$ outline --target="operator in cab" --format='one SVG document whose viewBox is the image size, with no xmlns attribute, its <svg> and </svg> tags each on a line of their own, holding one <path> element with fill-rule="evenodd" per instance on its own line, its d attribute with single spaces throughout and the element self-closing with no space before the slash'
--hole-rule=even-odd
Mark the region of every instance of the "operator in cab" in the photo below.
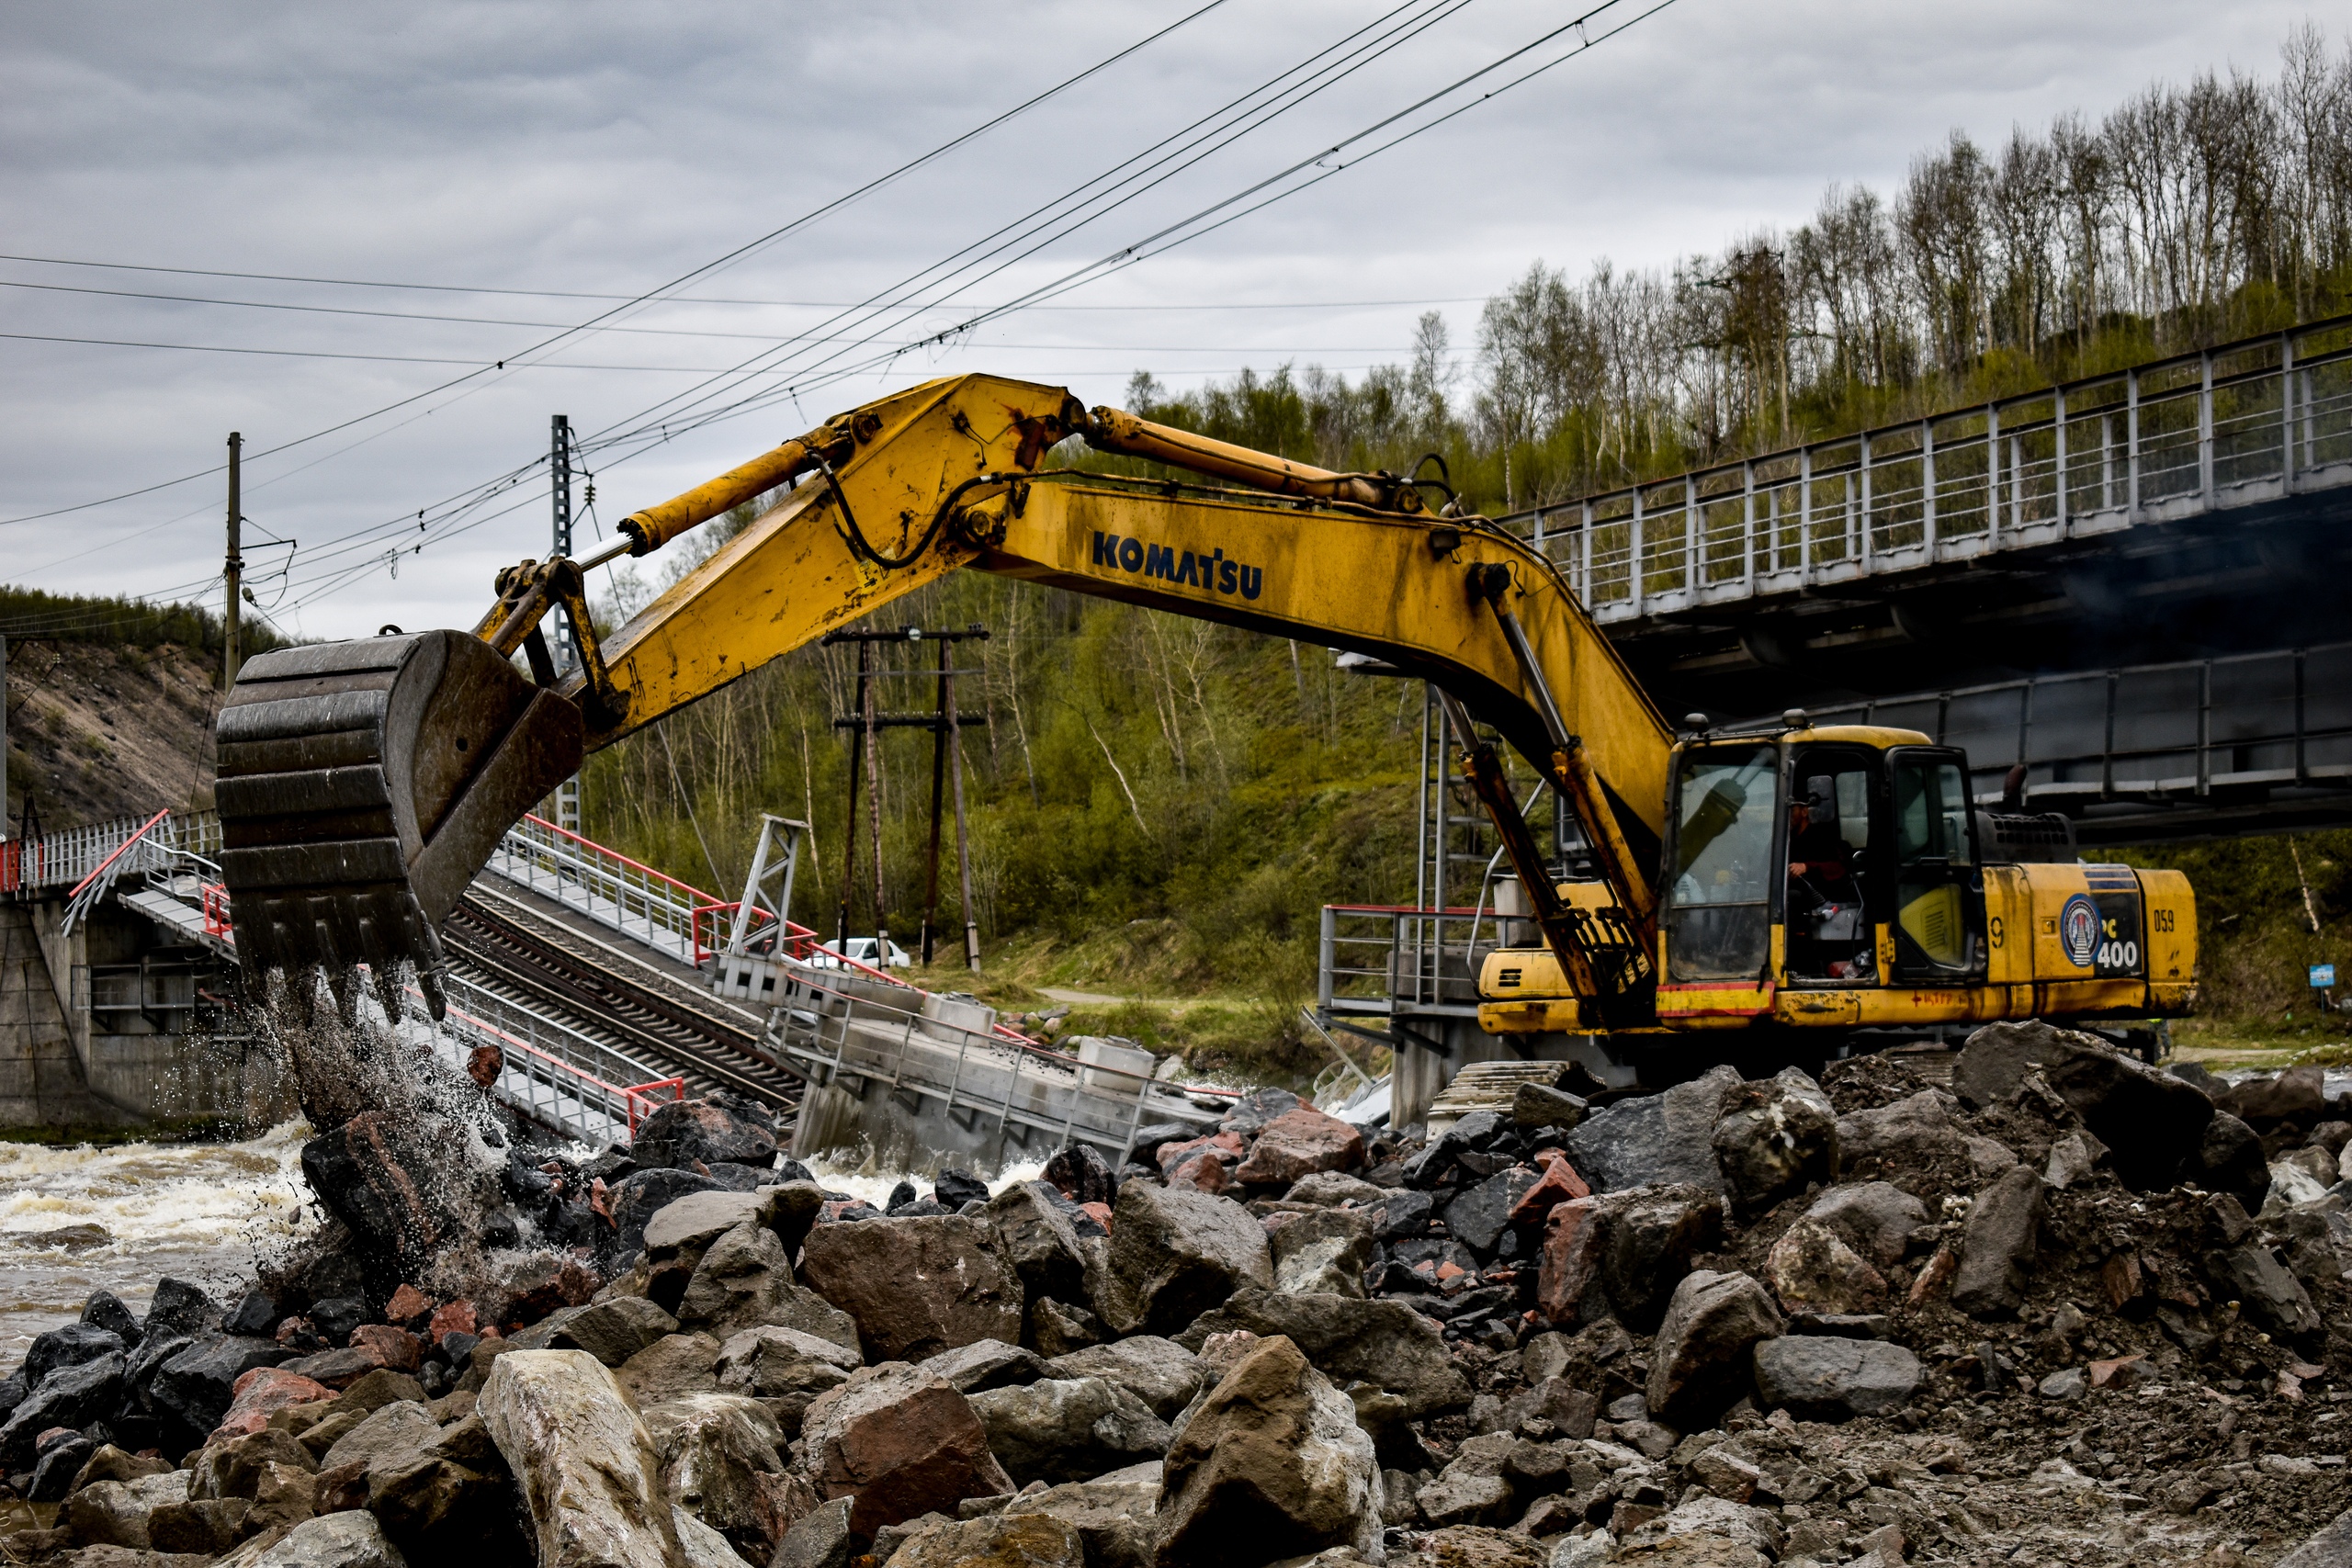
<svg viewBox="0 0 2352 1568">
<path fill-rule="evenodd" d="M 1861 773 L 1815 775 L 1791 804 L 1787 893 L 1788 968 L 1792 976 L 1834 980 L 1866 980 L 1873 976 L 1874 964 L 1862 903 L 1860 851 L 1867 846 L 1867 796 Z M 1860 812 L 1841 812 L 1840 794 L 1850 795 Z M 1853 841 L 1856 829 L 1865 836 L 1862 845 Z"/>
</svg>

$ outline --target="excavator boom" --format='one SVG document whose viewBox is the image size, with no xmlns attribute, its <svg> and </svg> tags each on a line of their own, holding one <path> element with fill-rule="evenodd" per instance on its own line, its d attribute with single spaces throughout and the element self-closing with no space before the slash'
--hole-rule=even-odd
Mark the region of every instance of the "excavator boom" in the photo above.
<svg viewBox="0 0 2352 1568">
<path fill-rule="evenodd" d="M 1608 923 L 1564 905 L 1540 865 L 1518 865 L 1547 936 L 1606 1023 L 1638 1012 L 1655 943 L 1648 875 L 1664 829 L 1670 732 L 1548 560 L 1525 543 L 1477 518 L 1433 512 L 1419 486 L 1388 474 L 1336 474 L 1102 409 L 1088 412 L 1064 389 L 976 374 L 932 381 L 848 412 L 696 490 L 623 522 L 638 555 L 743 502 L 792 483 L 781 500 L 624 626 L 597 637 L 574 562 L 526 562 L 501 575 L 499 601 L 476 629 L 292 649 L 250 662 L 223 716 L 221 808 L 232 852 L 223 865 L 240 930 L 261 928 L 245 958 L 264 967 L 438 962 L 434 929 L 511 823 L 594 751 L 956 569 L 973 568 L 1363 654 L 1443 690 L 1474 788 L 1499 766 L 1472 726 L 1488 725 L 1568 797 L 1613 897 Z M 1198 475 L 1125 479 L 1046 461 L 1069 437 Z M 560 679 L 548 660 L 539 623 L 552 610 L 572 618 L 583 663 Z M 1534 854 L 1524 824 L 1501 823 L 1516 861 Z M 526 653 L 537 683 L 513 667 Z"/>
</svg>

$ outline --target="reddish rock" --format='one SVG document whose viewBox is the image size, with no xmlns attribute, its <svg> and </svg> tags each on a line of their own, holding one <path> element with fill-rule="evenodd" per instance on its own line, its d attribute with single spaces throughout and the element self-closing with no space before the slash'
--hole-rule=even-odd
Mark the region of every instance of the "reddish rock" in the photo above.
<svg viewBox="0 0 2352 1568">
<path fill-rule="evenodd" d="M 277 1344 L 290 1347 L 309 1337 L 316 1336 L 316 1329 L 311 1319 L 305 1316 L 291 1316 L 282 1320 L 274 1332 L 273 1337 Z"/>
<path fill-rule="evenodd" d="M 1158 1152 L 1158 1161 L 1164 1175 L 1172 1173 L 1173 1169 L 1197 1151 L 1206 1150 L 1222 1152 L 1230 1156 L 1232 1163 L 1238 1163 L 1245 1152 L 1243 1141 L 1238 1133 L 1222 1132 L 1207 1136 L 1162 1145 Z"/>
<path fill-rule="evenodd" d="M 1364 1143 L 1361 1130 L 1303 1104 L 1269 1122 L 1261 1133 L 1249 1156 L 1233 1173 L 1236 1179 L 1246 1184 L 1284 1185 L 1315 1172 L 1352 1168 L 1363 1161 Z"/>
<path fill-rule="evenodd" d="M 386 1309 L 387 1322 L 397 1325 L 410 1325 L 428 1315 L 433 1304 L 414 1285 L 403 1282 L 390 1297 Z"/>
<path fill-rule="evenodd" d="M 1537 1294 L 1539 1310 L 1555 1325 L 1572 1325 L 1577 1321 L 1582 1298 L 1596 1278 L 1603 1258 L 1603 1213 L 1600 1200 L 1589 1196 L 1557 1202 L 1549 1212 L 1540 1258 Z"/>
<path fill-rule="evenodd" d="M 209 1444 L 262 1431 L 266 1426 L 269 1416 L 278 1410 L 336 1397 L 335 1390 L 312 1378 L 277 1367 L 255 1367 L 240 1375 L 232 1386 L 233 1398 L 230 1409 L 207 1440 Z"/>
<path fill-rule="evenodd" d="M 1546 1149 L 1536 1156 L 1544 1170 L 1536 1184 L 1526 1191 L 1510 1212 L 1509 1218 L 1512 1224 L 1539 1224 L 1555 1205 L 1565 1201 L 1590 1196 L 1590 1188 L 1563 1154 Z"/>
<path fill-rule="evenodd" d="M 414 1333 L 387 1325 L 365 1325 L 352 1331 L 349 1343 L 352 1348 L 367 1348 L 379 1356 L 378 1365 L 403 1371 L 413 1371 L 420 1366 L 423 1345 Z"/>
<path fill-rule="evenodd" d="M 991 1247 L 992 1234 L 964 1216 L 928 1216 L 873 1220 L 812 1229 L 803 1246 L 802 1270 L 807 1285 L 854 1319 L 869 1361 L 915 1360 L 988 1338 L 1014 1343 L 1021 1338 L 1024 1296 L 1018 1278 Z"/>
<path fill-rule="evenodd" d="M 866 1540 L 879 1529 L 934 1511 L 955 1517 L 957 1504 L 965 1497 L 1000 1495 L 1015 1488 L 989 1449 L 985 1429 L 967 1399 L 944 1379 L 903 1363 L 864 1369 L 809 1404 L 803 1427 L 810 1474 L 827 1500 L 851 1496 L 850 1531 Z"/>
<path fill-rule="evenodd" d="M 1091 1201 L 1080 1205 L 1080 1209 L 1102 1227 L 1106 1235 L 1111 1232 L 1113 1211 L 1109 1204 L 1099 1201 Z"/>
<path fill-rule="evenodd" d="M 444 1304 L 433 1313 L 427 1330 L 427 1337 L 436 1345 L 447 1335 L 453 1333 L 473 1335 L 480 1333 L 477 1310 L 470 1301 L 460 1299 Z"/>
<path fill-rule="evenodd" d="M 1229 1184 L 1227 1163 L 1218 1157 L 1217 1150 L 1198 1150 L 1169 1170 L 1165 1179 L 1170 1188 L 1183 1188 L 1212 1194 L 1223 1193 Z"/>
<path fill-rule="evenodd" d="M 2096 1389 L 2126 1390 L 2145 1380 L 2147 1370 L 2143 1356 L 2134 1354 L 2112 1359 L 2090 1361 L 2087 1368 L 2090 1385 Z M 2291 1374 L 2281 1374 L 2280 1384 L 2283 1393 Z"/>
</svg>

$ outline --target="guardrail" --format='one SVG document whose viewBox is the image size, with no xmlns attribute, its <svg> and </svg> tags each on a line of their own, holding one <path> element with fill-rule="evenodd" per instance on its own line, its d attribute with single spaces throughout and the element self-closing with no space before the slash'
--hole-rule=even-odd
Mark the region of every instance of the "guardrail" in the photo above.
<svg viewBox="0 0 2352 1568">
<path fill-rule="evenodd" d="M 209 810 L 191 813 L 161 812 L 146 819 L 125 818 L 108 823 L 64 829 L 0 844 L 0 896 L 69 887 L 69 897 L 119 856 L 112 875 L 153 871 L 168 866 L 177 855 L 217 856 L 222 840 L 217 814 Z"/>
<path fill-rule="evenodd" d="M 1608 624 L 1738 599 L 1800 592 L 1883 571 L 1945 563 L 2269 501 L 2352 482 L 2352 320 L 2341 317 L 1977 405 L 1604 492 L 1498 520 L 1555 560 L 1595 620 Z"/>
<path fill-rule="evenodd" d="M 684 1099 L 684 1080 L 675 1077 L 639 1081 L 650 1069 L 572 1030 L 518 1008 L 461 976 L 449 976 L 451 1001 L 441 1027 L 431 1032 L 432 1047 L 448 1065 L 465 1071 L 472 1046 L 496 1046 L 503 1065 L 495 1087 L 500 1096 L 537 1121 L 560 1128 L 583 1143 L 610 1138 L 624 1129 L 633 1137 L 640 1118 L 662 1101 Z M 596 1063 L 601 1072 L 560 1054 L 565 1051 Z M 407 994 L 422 1001 L 422 992 L 407 987 Z M 409 1026 L 431 1028 L 412 1016 Z M 467 1006 L 456 1005 L 461 992 Z"/>
<path fill-rule="evenodd" d="M 1474 907 L 1420 908 L 1408 906 L 1328 905 L 1322 909 L 1318 963 L 1318 1002 L 1324 1016 L 1388 1016 L 1401 1004 L 1412 1009 L 1476 1009 L 1477 964 L 1497 945 L 1494 911 Z M 1482 924 L 1491 932 L 1487 941 L 1477 940 Z"/>
<path fill-rule="evenodd" d="M 978 1119 L 994 1117 L 998 1134 L 1014 1127 L 1046 1134 L 1066 1144 L 1077 1138 L 1117 1151 L 1121 1160 L 1131 1151 L 1157 1089 L 1166 1095 L 1238 1099 L 1241 1091 L 1165 1083 L 1148 1074 L 1088 1062 L 1000 1030 L 976 1030 L 827 985 L 804 971 L 792 975 L 772 1017 L 770 1041 L 804 1068 L 812 1083 L 831 1084 L 847 1077 L 884 1082 L 891 1091 L 941 1100 L 949 1113 L 967 1110 Z"/>
</svg>

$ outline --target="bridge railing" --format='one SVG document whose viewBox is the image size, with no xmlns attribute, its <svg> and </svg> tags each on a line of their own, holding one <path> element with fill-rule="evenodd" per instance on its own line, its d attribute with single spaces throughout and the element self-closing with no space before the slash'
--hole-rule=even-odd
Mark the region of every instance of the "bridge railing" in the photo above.
<svg viewBox="0 0 2352 1568">
<path fill-rule="evenodd" d="M 1493 911 L 1471 907 L 1421 908 L 1408 906 L 1328 905 L 1322 909 L 1318 963 L 1318 1003 L 1325 1016 L 1390 1016 L 1400 1004 L 1408 1009 L 1476 1008 L 1477 966 L 1500 939 Z"/>
<path fill-rule="evenodd" d="M 2352 317 L 2342 317 L 1988 402 L 1581 498 L 1501 520 L 1555 560 L 1586 607 L 1602 623 L 1852 580 L 1880 570 L 1952 561 L 2352 483 Z"/>
</svg>

